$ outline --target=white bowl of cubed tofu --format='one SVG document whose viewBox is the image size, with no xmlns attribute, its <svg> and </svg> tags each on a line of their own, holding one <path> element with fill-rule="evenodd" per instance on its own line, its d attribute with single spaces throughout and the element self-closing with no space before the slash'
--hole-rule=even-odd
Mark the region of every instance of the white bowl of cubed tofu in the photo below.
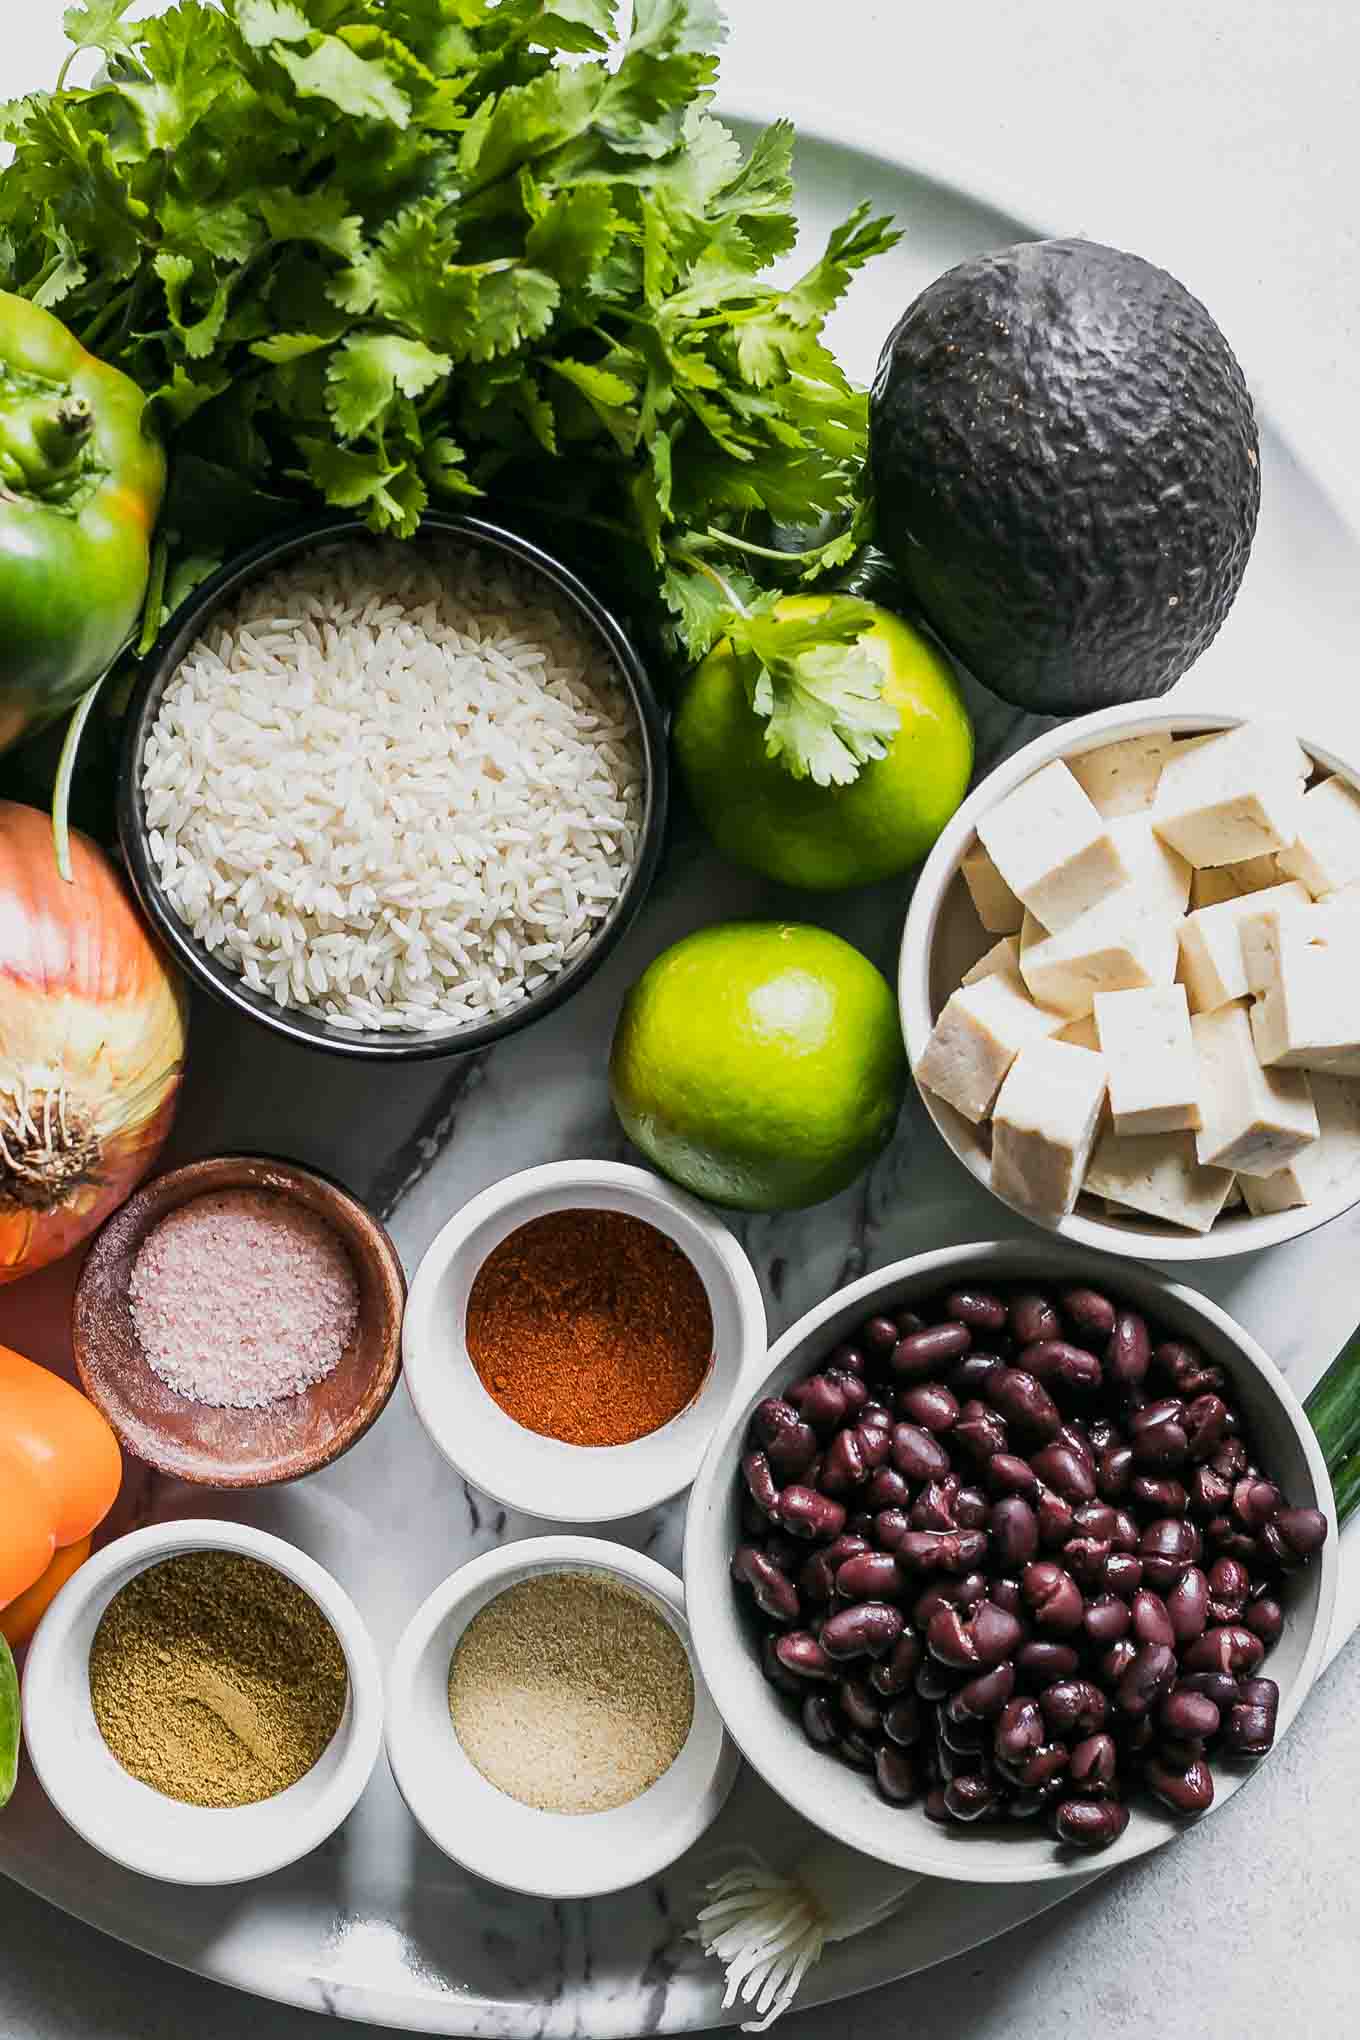
<svg viewBox="0 0 1360 2040">
<path fill-rule="evenodd" d="M 940 836 L 917 882 L 901 945 L 898 991 L 907 1050 L 921 1097 L 944 1140 L 973 1175 L 1013 1210 L 1075 1242 L 1141 1260 L 1211 1260 L 1253 1251 L 1302 1235 L 1360 1202 L 1360 770 L 1279 719 L 1170 710 L 1165 704 L 1113 709 L 1067 723 L 1012 756 L 973 791 Z"/>
</svg>

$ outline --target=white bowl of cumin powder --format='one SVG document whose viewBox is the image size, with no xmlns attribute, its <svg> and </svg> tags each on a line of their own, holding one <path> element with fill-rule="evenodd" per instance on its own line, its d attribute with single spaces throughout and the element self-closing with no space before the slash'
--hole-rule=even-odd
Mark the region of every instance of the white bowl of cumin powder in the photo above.
<svg viewBox="0 0 1360 2040">
<path fill-rule="evenodd" d="M 588 1537 L 554 1536 L 516 1542 L 476 1558 L 447 1579 L 417 1611 L 397 1647 L 388 1681 L 387 1754 L 398 1788 L 416 1820 L 439 1849 L 477 1874 L 516 1891 L 557 1899 L 588 1897 L 623 1888 L 659 1873 L 702 1835 L 723 1807 L 739 1763 L 691 1653 L 680 1580 L 654 1561 L 619 1544 Z"/>
</svg>

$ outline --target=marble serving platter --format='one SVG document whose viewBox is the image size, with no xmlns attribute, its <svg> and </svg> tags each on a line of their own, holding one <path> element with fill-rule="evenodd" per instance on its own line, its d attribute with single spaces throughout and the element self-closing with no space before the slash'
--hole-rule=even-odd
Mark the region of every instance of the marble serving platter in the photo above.
<svg viewBox="0 0 1360 2040">
<path fill-rule="evenodd" d="M 419 2033 L 621 2037 L 704 2028 L 722 2022 L 720 1977 L 686 1938 L 698 1889 L 725 1845 L 754 1841 L 777 1863 L 791 1861 L 811 1838 L 803 1822 L 745 1773 L 716 1829 L 662 1879 L 595 1903 L 554 1904 L 516 1897 L 469 1877 L 425 1842 L 381 1764 L 353 1817 L 326 1847 L 278 1877 L 220 1891 L 173 1889 L 117 1871 L 67 1830 L 27 1772 L 0 1830 L 0 1870 L 107 1932 L 180 1965 L 264 1996 Z M 512 1170 L 552 1158 L 626 1155 L 607 1101 L 604 1062 L 621 994 L 654 953 L 688 930 L 722 916 L 770 915 L 821 920 L 860 945 L 892 976 L 909 887 L 893 883 L 825 902 L 774 888 L 720 865 L 682 812 L 649 908 L 607 966 L 570 1005 L 486 1056 L 398 1071 L 356 1069 L 293 1049 L 205 1005 L 195 1013 L 191 1078 L 170 1158 L 234 1149 L 270 1150 L 330 1170 L 385 1217 L 410 1271 L 442 1222 L 468 1198 Z M 354 1595 L 387 1654 L 413 1609 L 452 1568 L 496 1543 L 554 1527 L 501 1509 L 449 1474 L 400 1389 L 381 1422 L 341 1464 L 312 1480 L 249 1497 L 225 1497 L 133 1472 L 111 1528 L 181 1516 L 237 1516 L 295 1541 L 333 1570 Z M 1253 707 L 1291 714 L 1302 732 L 1360 762 L 1355 664 L 1360 636 L 1360 544 L 1325 498 L 1302 457 L 1266 425 L 1262 522 L 1245 588 L 1219 640 L 1175 694 L 1186 707 Z M 913 1096 L 889 1151 L 851 1192 L 808 1213 L 733 1221 L 764 1287 L 772 1337 L 831 1289 L 875 1266 L 930 1246 L 1025 1232 L 947 1153 Z M 1027 221 L 861 145 L 805 138 L 797 164 L 808 241 L 863 197 L 899 215 L 909 231 L 899 249 L 862 281 L 837 318 L 833 338 L 853 374 L 869 377 L 885 330 L 926 281 L 966 255 L 1038 232 L 1100 230 L 1077 211 L 1058 221 Z M 1360 1317 L 1360 1213 L 1264 1256 L 1187 1271 L 1266 1345 L 1302 1393 L 1322 1371 Z M 1099 1871 L 1019 1891 L 926 1882 L 901 1917 L 827 1952 L 802 2001 L 841 1997 L 962 1952 L 1072 1893 Z M 63 1266 L 0 1293 L 0 1338 L 62 1366 L 70 1361 L 66 1327 L 73 1270 Z M 976 694 L 980 772 L 1046 726 Z M 684 1500 L 607 1532 L 679 1568 Z M 1348 1531 L 1332 1651 L 1360 1621 L 1360 1523 Z"/>
</svg>

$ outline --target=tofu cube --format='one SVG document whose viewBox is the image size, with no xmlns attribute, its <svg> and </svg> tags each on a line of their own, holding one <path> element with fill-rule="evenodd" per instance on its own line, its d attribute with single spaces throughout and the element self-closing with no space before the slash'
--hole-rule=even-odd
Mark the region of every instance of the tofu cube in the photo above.
<svg viewBox="0 0 1360 2040">
<path fill-rule="evenodd" d="M 984 929 L 990 933 L 1018 934 L 1023 920 L 1023 907 L 1008 886 L 985 849 L 980 843 L 975 843 L 962 857 L 961 870 L 975 909 Z"/>
<path fill-rule="evenodd" d="M 1034 999 L 1075 1019 L 1092 1012 L 1096 994 L 1174 982 L 1177 951 L 1176 922 L 1166 919 L 1132 886 L 1100 903 L 1063 932 L 1049 935 L 1028 915 L 1019 942 L 1021 974 Z"/>
<path fill-rule="evenodd" d="M 978 823 L 978 835 L 1005 883 L 1031 914 L 1051 933 L 1062 930 L 1127 881 L 1130 876 L 1098 811 L 1063 762 L 1057 759 L 1022 783 Z"/>
<path fill-rule="evenodd" d="M 1025 1047 L 1014 1061 L 1001 1088 L 993 1113 L 992 1186 L 997 1194 L 1023 1207 L 1051 1216 L 1064 1216 L 1073 1209 L 1091 1153 L 1107 1086 L 1104 1059 L 1083 1048 L 1042 1039 Z"/>
<path fill-rule="evenodd" d="M 1189 903 L 1193 875 L 1190 865 L 1154 831 L 1150 814 L 1137 814 L 1114 820 L 1110 825 L 1110 833 L 1130 874 L 1130 884 L 1140 892 L 1156 910 L 1173 919 L 1183 916 Z"/>
<path fill-rule="evenodd" d="M 1318 1140 L 1300 1151 L 1289 1164 L 1267 1177 L 1243 1176 L 1240 1181 L 1248 1208 L 1254 1215 L 1266 1215 L 1305 1205 L 1324 1202 L 1354 1183 L 1360 1188 L 1360 1083 L 1318 1072 L 1309 1079 L 1319 1124 Z"/>
<path fill-rule="evenodd" d="M 1157 1135 L 1123 1136 L 1109 1128 L 1101 1135 L 1087 1171 L 1084 1188 L 1122 1208 L 1152 1216 L 1200 1234 L 1209 1232 L 1224 1206 L 1235 1182 L 1231 1170 L 1201 1165 L 1197 1158 L 1194 1133 L 1180 1132 Z"/>
<path fill-rule="evenodd" d="M 1094 1013 L 1100 1048 L 1107 1065 L 1110 1103 L 1115 1131 L 1123 1136 L 1197 1129 L 1201 1123 L 1198 1069 L 1184 987 L 1175 985 L 1097 995 Z"/>
<path fill-rule="evenodd" d="M 1233 867 L 1223 867 L 1215 870 L 1197 870 L 1192 873 L 1190 904 L 1192 911 L 1217 905 L 1239 896 L 1239 888 L 1232 877 Z"/>
<path fill-rule="evenodd" d="M 1272 931 L 1268 965 L 1254 964 L 1255 976 L 1269 968 L 1269 986 L 1252 1011 L 1251 1022 L 1257 1055 L 1265 1069 L 1276 1071 L 1320 1070 L 1343 1076 L 1360 1076 L 1360 1002 L 1356 995 L 1356 946 L 1344 936 L 1357 925 L 1350 907 L 1331 910 L 1319 905 L 1307 913 L 1281 913 L 1266 925 Z"/>
<path fill-rule="evenodd" d="M 971 985 L 990 975 L 998 974 L 1012 978 L 1022 988 L 1019 967 L 1019 945 L 1015 935 L 1007 935 L 996 943 L 963 975 L 961 982 L 963 986 Z"/>
<path fill-rule="evenodd" d="M 1296 880 L 1264 892 L 1237 896 L 1218 905 L 1204 908 L 1189 915 L 1179 927 L 1180 960 L 1179 977 L 1186 989 L 1192 1012 L 1206 1012 L 1246 996 L 1250 986 L 1243 955 L 1242 924 L 1258 917 L 1272 907 L 1309 904 L 1307 890 Z"/>
<path fill-rule="evenodd" d="M 1244 973 L 1250 992 L 1266 993 L 1278 978 L 1281 920 L 1287 919 L 1303 947 L 1335 945 L 1353 958 L 1360 958 L 1360 897 L 1344 892 L 1315 903 L 1301 902 L 1295 897 L 1273 901 L 1268 893 L 1243 902 L 1248 911 L 1242 917 L 1239 930 Z"/>
<path fill-rule="evenodd" d="M 1173 738 L 1168 730 L 1124 739 L 1068 758 L 1067 764 L 1099 813 L 1108 819 L 1131 815 L 1152 805 L 1163 769 L 1172 754 Z"/>
<path fill-rule="evenodd" d="M 1058 1032 L 1064 1015 L 1037 1005 L 1026 995 L 1023 984 L 995 971 L 954 993 L 943 1009 L 915 1069 L 916 1080 L 976 1125 L 987 1116 L 1012 1062 L 1025 1044 Z"/>
<path fill-rule="evenodd" d="M 1244 1001 L 1193 1016 L 1191 1026 L 1199 1067 L 1201 1126 L 1195 1140 L 1199 1162 L 1263 1177 L 1282 1167 L 1318 1136 L 1319 1127 L 1306 1076 L 1302 1071 L 1263 1069 L 1256 1056 L 1250 1019 Z"/>
<path fill-rule="evenodd" d="M 1100 1043 L 1094 1016 L 1090 1015 L 1071 1022 L 1061 1030 L 1056 1039 L 1062 1042 L 1077 1046 L 1099 1053 Z"/>
<path fill-rule="evenodd" d="M 1295 740 L 1275 724 L 1247 724 L 1218 735 L 1215 741 L 1178 750 L 1163 770 L 1153 813 L 1157 832 L 1197 868 L 1215 868 L 1288 848 L 1297 837 L 1308 760 Z"/>
<path fill-rule="evenodd" d="M 1275 887 L 1287 881 L 1292 874 L 1282 869 L 1281 860 L 1283 853 L 1270 853 L 1248 859 L 1223 869 L 1232 880 L 1238 894 L 1250 894 Z"/>
<path fill-rule="evenodd" d="M 1279 854 L 1281 869 L 1302 881 L 1316 899 L 1331 894 L 1360 879 L 1360 794 L 1348 781 L 1332 776 L 1304 793 L 1297 842 Z"/>
</svg>

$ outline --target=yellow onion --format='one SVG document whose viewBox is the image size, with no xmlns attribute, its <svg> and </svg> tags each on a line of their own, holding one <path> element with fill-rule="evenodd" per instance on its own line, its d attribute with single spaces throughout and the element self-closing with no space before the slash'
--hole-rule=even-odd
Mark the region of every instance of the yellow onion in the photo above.
<svg viewBox="0 0 1360 2040">
<path fill-rule="evenodd" d="M 48 816 L 18 804 L 0 801 L 0 1282 L 17 1279 L 74 1249 L 123 1202 L 152 1165 L 173 1120 L 183 1068 L 187 1020 L 183 989 L 174 967 L 154 942 L 113 865 L 94 844 L 72 832 L 72 884 L 58 876 Z"/>
</svg>

